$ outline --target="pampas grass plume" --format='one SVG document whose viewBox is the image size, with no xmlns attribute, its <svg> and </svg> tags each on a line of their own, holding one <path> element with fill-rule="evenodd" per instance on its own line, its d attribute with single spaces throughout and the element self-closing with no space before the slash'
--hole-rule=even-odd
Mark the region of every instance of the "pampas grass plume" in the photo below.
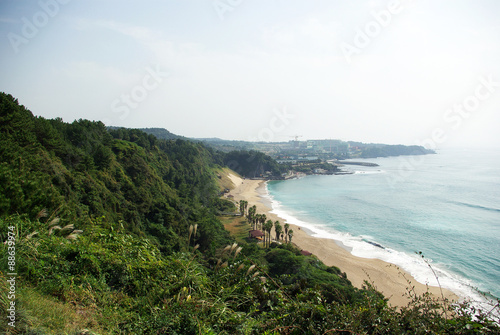
<svg viewBox="0 0 500 335">
<path fill-rule="evenodd" d="M 61 227 L 56 225 L 57 226 L 52 226 L 49 230 L 49 237 L 53 232 L 55 230 L 59 230 L 63 229 Z"/>
<path fill-rule="evenodd" d="M 58 217 L 54 218 L 54 219 L 50 221 L 49 226 L 49 227 L 51 226 L 58 225 L 60 221 L 60 218 L 56 218 Z"/>
<path fill-rule="evenodd" d="M 251 265 L 247 271 L 246 275 L 248 275 L 255 267 L 255 265 Z"/>
<path fill-rule="evenodd" d="M 223 250 L 222 254 L 223 254 L 231 249 L 231 245 L 227 245 Z"/>
<path fill-rule="evenodd" d="M 234 258 L 236 258 L 241 251 L 242 249 L 242 247 L 238 247 L 236 250 L 235 255 L 234 253 Z"/>
<path fill-rule="evenodd" d="M 38 232 L 36 231 L 32 232 L 31 234 L 27 235 L 25 239 L 28 240 L 29 240 L 34 236 L 38 234 Z"/>
<path fill-rule="evenodd" d="M 42 217 L 47 217 L 48 215 L 47 209 L 43 208 L 45 209 L 43 209 L 37 214 L 36 218 L 37 220 L 41 218 Z"/>
</svg>

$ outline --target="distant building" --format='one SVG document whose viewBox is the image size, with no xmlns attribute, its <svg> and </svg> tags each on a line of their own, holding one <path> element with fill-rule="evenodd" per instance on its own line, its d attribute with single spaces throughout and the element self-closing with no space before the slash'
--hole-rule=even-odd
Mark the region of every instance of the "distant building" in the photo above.
<svg viewBox="0 0 500 335">
<path fill-rule="evenodd" d="M 298 157 L 298 160 L 301 161 L 314 161 L 318 160 L 319 157 L 317 156 L 302 156 Z"/>
<path fill-rule="evenodd" d="M 278 164 L 287 164 L 285 163 L 293 164 L 297 164 L 297 160 L 291 159 L 282 159 L 280 160 L 276 160 Z"/>
<path fill-rule="evenodd" d="M 317 174 L 326 174 L 328 171 L 324 169 L 320 168 L 316 168 L 318 169 L 314 169 L 314 173 Z"/>
</svg>

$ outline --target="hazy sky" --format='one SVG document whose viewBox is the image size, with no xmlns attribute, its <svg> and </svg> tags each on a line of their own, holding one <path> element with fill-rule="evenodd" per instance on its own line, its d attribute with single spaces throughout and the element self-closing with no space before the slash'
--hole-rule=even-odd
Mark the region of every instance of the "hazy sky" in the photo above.
<svg viewBox="0 0 500 335">
<path fill-rule="evenodd" d="M 369 142 L 415 144 L 434 146 L 500 144 L 500 2 L 496 0 L 415 0 L 411 1 L 283 0 L 187 0 L 135 1 L 113 0 L 0 0 L 0 90 L 12 94 L 35 114 L 48 118 L 61 117 L 68 122 L 81 118 L 103 121 L 107 125 L 131 127 L 161 127 L 187 137 L 218 137 L 226 139 L 286 141 L 297 134 L 303 139 L 331 138 Z"/>
</svg>

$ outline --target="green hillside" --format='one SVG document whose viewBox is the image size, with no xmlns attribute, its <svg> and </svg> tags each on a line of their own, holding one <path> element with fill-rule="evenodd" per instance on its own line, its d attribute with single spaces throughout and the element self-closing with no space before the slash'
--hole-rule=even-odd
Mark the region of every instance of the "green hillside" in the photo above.
<svg viewBox="0 0 500 335">
<path fill-rule="evenodd" d="M 364 289 L 355 289 L 340 269 L 326 266 L 313 256 L 306 257 L 290 244 L 272 244 L 266 248 L 250 240 L 236 245 L 218 217 L 219 213 L 235 210 L 234 204 L 219 198 L 218 174 L 222 167 L 231 167 L 246 176 L 267 171 L 273 174 L 280 174 L 278 165 L 267 156 L 250 152 L 222 153 L 192 141 L 160 139 L 138 130 L 120 128 L 108 130 L 102 123 L 80 120 L 70 123 L 35 116 L 10 95 L 0 92 L 0 235 L 2 239 L 0 246 L 0 332 L 8 334 L 354 334 L 498 333 L 499 329 L 484 313 L 432 300 L 430 296 L 416 297 L 409 288 L 411 304 L 399 310 L 387 306 L 387 300 L 368 283 Z"/>
<path fill-rule="evenodd" d="M 177 139 L 189 140 L 188 138 L 178 135 L 176 135 L 163 128 L 137 128 L 140 130 L 148 134 L 154 135 L 156 138 L 160 139 L 164 139 L 168 140 Z"/>
<path fill-rule="evenodd" d="M 201 243 L 203 247 L 225 235 L 214 214 L 219 200 L 213 170 L 221 158 L 201 145 L 180 140 L 163 141 L 137 130 L 123 129 L 108 131 L 102 123 L 79 120 L 70 124 L 64 123 L 59 119 L 49 120 L 34 116 L 10 96 L 2 95 L 0 125 L 1 129 L 0 166 L 0 215 L 22 213 L 33 219 L 43 208 L 70 223 L 77 224 L 84 228 L 95 218 L 106 216 L 105 222 L 120 222 L 125 230 L 140 236 L 153 235 L 163 250 L 179 250 L 179 245 L 185 237 L 189 222 L 200 222 L 199 230 L 207 239 Z"/>
</svg>

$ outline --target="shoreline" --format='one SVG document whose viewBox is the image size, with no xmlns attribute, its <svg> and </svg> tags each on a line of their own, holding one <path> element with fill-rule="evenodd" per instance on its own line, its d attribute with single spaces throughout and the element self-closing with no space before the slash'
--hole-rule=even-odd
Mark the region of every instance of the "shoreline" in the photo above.
<svg viewBox="0 0 500 335">
<path fill-rule="evenodd" d="M 292 242 L 299 248 L 310 252 L 328 266 L 335 266 L 347 274 L 347 277 L 355 287 L 360 288 L 364 285 L 364 281 L 368 281 L 389 300 L 389 305 L 400 307 L 406 306 L 410 301 L 406 294 L 409 287 L 414 287 L 415 292 L 420 295 L 428 291 L 434 296 L 441 299 L 441 291 L 440 287 L 429 286 L 418 282 L 407 272 L 395 265 L 378 259 L 371 259 L 358 257 L 351 254 L 346 246 L 343 246 L 342 242 L 332 239 L 311 236 L 312 231 L 294 224 L 289 223 L 294 232 Z M 229 177 L 233 182 L 235 186 L 230 192 L 236 201 L 243 200 L 248 201 L 249 206 L 256 205 L 258 213 L 263 213 L 273 221 L 279 221 L 283 226 L 286 220 L 274 213 L 271 202 L 267 197 L 266 182 L 262 180 L 254 180 L 242 179 L 230 173 Z M 442 293 L 449 301 L 458 301 L 459 297 L 451 291 L 443 288 Z"/>
</svg>

